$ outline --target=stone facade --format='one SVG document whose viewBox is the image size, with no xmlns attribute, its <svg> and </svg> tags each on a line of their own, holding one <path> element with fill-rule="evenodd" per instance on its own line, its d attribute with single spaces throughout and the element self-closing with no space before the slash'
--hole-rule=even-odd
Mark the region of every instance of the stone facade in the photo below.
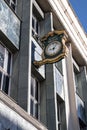
<svg viewBox="0 0 87 130">
<path fill-rule="evenodd" d="M 62 130 L 87 130 L 87 100 L 86 96 L 87 84 L 87 38 L 71 6 L 67 0 L 58 0 L 60 1 L 52 0 L 6 0 L 0 0 L 0 24 L 2 25 L 0 28 L 0 90 L 0 130 Z M 53 64 L 46 64 L 37 68 L 34 64 L 34 61 L 37 60 L 37 61 L 42 60 L 43 45 L 41 39 L 44 35 L 55 30 L 59 31 L 64 30 L 67 34 L 68 38 L 66 44 L 68 51 L 68 55 L 59 61 Z"/>
</svg>

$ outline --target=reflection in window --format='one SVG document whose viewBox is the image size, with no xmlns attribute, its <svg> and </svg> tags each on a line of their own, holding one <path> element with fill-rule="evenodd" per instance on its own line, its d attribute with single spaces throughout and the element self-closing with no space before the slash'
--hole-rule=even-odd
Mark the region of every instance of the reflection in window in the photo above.
<svg viewBox="0 0 87 130">
<path fill-rule="evenodd" d="M 9 88 L 10 75 L 11 61 L 11 54 L 0 42 L 0 89 L 2 90 L 7 94 L 8 94 Z"/>
<path fill-rule="evenodd" d="M 30 108 L 30 112 L 32 116 L 38 119 L 39 118 L 38 114 L 39 116 L 39 102 L 40 96 L 39 98 L 40 94 L 39 96 L 39 91 L 38 87 L 39 89 L 39 84 L 37 80 L 36 79 L 32 77 L 31 80 L 31 95 Z"/>
</svg>

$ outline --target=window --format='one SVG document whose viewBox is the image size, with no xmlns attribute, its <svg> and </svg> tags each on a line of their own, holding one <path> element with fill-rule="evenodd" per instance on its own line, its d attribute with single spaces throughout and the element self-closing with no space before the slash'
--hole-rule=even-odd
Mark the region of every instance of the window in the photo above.
<svg viewBox="0 0 87 130">
<path fill-rule="evenodd" d="M 73 70 L 74 82 L 75 92 L 78 96 L 79 94 L 79 96 L 83 101 L 83 91 L 82 78 L 81 80 L 82 74 L 80 68 L 76 62 L 74 60 L 73 66 Z"/>
<path fill-rule="evenodd" d="M 33 15 L 32 18 L 32 36 L 38 36 L 39 30 L 39 23 L 37 18 Z"/>
<path fill-rule="evenodd" d="M 30 108 L 30 112 L 32 116 L 38 119 L 39 119 L 39 109 L 40 105 L 39 107 L 40 98 L 40 94 L 39 83 L 35 78 L 31 77 L 31 95 Z"/>
<path fill-rule="evenodd" d="M 83 88 L 84 90 L 82 82 L 84 81 L 80 78 L 82 78 L 82 71 L 81 71 L 79 66 L 78 65 L 73 58 L 73 67 L 74 73 L 73 71 L 74 75 L 74 85 L 75 83 L 74 87 L 75 85 L 75 90 L 76 104 L 77 113 L 79 121 L 80 130 L 84 130 L 86 125 L 85 109 L 85 104 L 83 98 L 84 100 L 83 95 Z"/>
<path fill-rule="evenodd" d="M 9 90 L 10 74 L 11 62 L 11 53 L 6 49 L 8 48 L 5 48 L 0 42 L 0 89 L 3 90 L 7 95 Z"/>
<path fill-rule="evenodd" d="M 15 12 L 16 9 L 16 2 L 18 1 L 14 0 L 6 0 L 11 7 Z"/>
</svg>

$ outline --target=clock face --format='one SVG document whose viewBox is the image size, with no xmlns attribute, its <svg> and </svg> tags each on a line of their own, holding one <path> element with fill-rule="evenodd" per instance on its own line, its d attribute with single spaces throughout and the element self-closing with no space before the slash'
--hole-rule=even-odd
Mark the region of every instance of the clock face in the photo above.
<svg viewBox="0 0 87 130">
<path fill-rule="evenodd" d="M 47 56 L 52 56 L 50 57 L 57 55 L 61 50 L 62 46 L 60 42 L 59 41 L 55 41 L 50 43 L 46 46 L 45 53 Z"/>
</svg>

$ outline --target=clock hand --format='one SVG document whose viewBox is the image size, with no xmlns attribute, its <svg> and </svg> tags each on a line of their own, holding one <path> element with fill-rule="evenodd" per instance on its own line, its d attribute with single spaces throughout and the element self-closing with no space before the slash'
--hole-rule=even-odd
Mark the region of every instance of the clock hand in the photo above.
<svg viewBox="0 0 87 130">
<path fill-rule="evenodd" d="M 56 44 L 54 47 L 50 48 L 50 50 L 54 50 L 56 48 Z"/>
<path fill-rule="evenodd" d="M 57 47 L 55 46 L 51 49 L 53 50 Z"/>
<path fill-rule="evenodd" d="M 50 48 L 50 50 L 54 50 L 54 48 Z"/>
</svg>

